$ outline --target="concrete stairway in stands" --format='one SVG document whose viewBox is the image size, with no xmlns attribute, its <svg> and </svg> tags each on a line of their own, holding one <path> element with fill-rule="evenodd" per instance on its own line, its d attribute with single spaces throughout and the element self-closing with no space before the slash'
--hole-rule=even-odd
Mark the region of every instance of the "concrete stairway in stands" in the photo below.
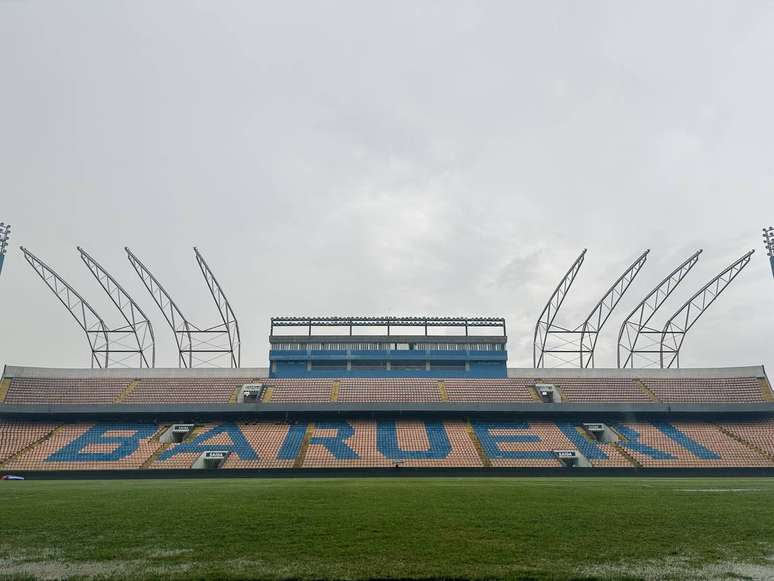
<svg viewBox="0 0 774 581">
<path fill-rule="evenodd" d="M 754 443 L 750 442 L 717 424 L 713 424 L 719 431 L 750 449 L 768 459 L 774 461 L 774 455 L 771 454 L 755 445 Z"/>
<path fill-rule="evenodd" d="M 485 452 L 477 436 L 470 420 L 467 420 L 466 429 L 467 433 L 484 467 L 491 467 L 492 465 L 490 459 Z"/>
<path fill-rule="evenodd" d="M 64 427 L 64 425 L 60 425 L 36 440 L 32 442 L 9 457 L 3 462 L 0 463 L 1 466 L 10 462 L 22 456 L 22 455 L 48 440 Z"/>
<path fill-rule="evenodd" d="M 438 383 L 438 388 L 440 400 L 444 402 L 448 402 L 449 398 L 448 397 L 448 393 L 446 389 L 445 382 L 439 380 Z"/>
<path fill-rule="evenodd" d="M 307 427 L 297 456 L 294 461 L 293 468 L 301 468 L 303 465 L 307 451 L 309 447 L 310 440 L 315 430 L 314 423 L 310 422 Z"/>
<path fill-rule="evenodd" d="M 11 378 L 8 378 L 0 380 L 0 404 L 4 401 L 7 393 L 10 387 L 11 382 Z"/>
<path fill-rule="evenodd" d="M 660 401 L 652 390 L 650 390 L 644 382 L 638 379 L 634 381 L 635 383 L 643 394 L 644 394 L 652 400 L 657 402 Z"/>
<path fill-rule="evenodd" d="M 136 389 L 139 384 L 139 380 L 133 380 L 117 395 L 113 402 L 114 403 L 120 403 L 125 401 L 132 393 Z"/>
<path fill-rule="evenodd" d="M 332 382 L 330 394 L 329 399 L 332 403 L 338 401 L 341 384 L 340 380 L 336 380 Z"/>
</svg>

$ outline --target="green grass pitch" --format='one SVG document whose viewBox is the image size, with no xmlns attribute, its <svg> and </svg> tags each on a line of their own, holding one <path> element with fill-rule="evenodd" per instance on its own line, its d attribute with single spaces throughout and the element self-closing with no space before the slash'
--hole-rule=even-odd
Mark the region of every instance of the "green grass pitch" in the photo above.
<svg viewBox="0 0 774 581">
<path fill-rule="evenodd" d="M 265 579 L 376 579 L 399 578 L 434 579 L 747 579 L 774 578 L 774 478 L 499 478 L 237 479 L 0 482 L 0 578 Z"/>
</svg>

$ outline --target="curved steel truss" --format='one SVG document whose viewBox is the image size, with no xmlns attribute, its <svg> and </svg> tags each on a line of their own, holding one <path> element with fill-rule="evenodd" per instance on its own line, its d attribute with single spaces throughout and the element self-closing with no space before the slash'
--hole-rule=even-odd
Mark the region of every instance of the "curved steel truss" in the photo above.
<svg viewBox="0 0 774 581">
<path fill-rule="evenodd" d="M 137 328 L 127 319 L 127 325 L 111 330 L 101 317 L 85 299 L 54 270 L 24 247 L 20 247 L 25 258 L 35 271 L 66 308 L 84 332 L 88 341 L 91 353 L 91 366 L 99 368 L 149 366 L 145 350 Z M 111 276 L 112 285 L 118 286 Z M 98 278 L 105 289 L 103 281 Z M 143 326 L 141 333 L 145 335 Z"/>
<path fill-rule="evenodd" d="M 598 336 L 613 311 L 646 262 L 649 250 L 645 250 L 610 287 L 581 324 L 574 328 L 563 327 L 554 323 L 557 314 L 583 262 L 587 250 L 584 250 L 567 272 L 549 299 L 538 320 L 535 330 L 533 348 L 533 366 L 538 367 L 545 367 L 547 363 L 557 363 L 561 366 L 570 366 L 583 368 L 594 367 L 594 354 Z"/>
<path fill-rule="evenodd" d="M 140 307 L 110 273 L 105 270 L 98 262 L 83 249 L 77 246 L 82 260 L 124 318 L 126 325 L 110 332 L 119 333 L 124 332 L 129 333 L 133 336 L 139 358 L 139 367 L 155 368 L 155 342 L 152 324 Z"/>
<path fill-rule="evenodd" d="M 129 248 L 125 247 L 128 259 L 156 303 L 173 332 L 179 354 L 178 361 L 179 366 L 188 368 L 214 366 L 240 367 L 240 354 L 239 331 L 237 320 L 221 288 L 198 250 L 194 249 L 200 268 L 221 316 L 221 323 L 208 327 L 200 327 L 192 323 L 187 319 L 169 294 L 150 271 Z"/>
<path fill-rule="evenodd" d="M 660 358 L 655 356 L 660 354 L 660 340 L 661 330 L 652 329 L 648 324 L 656 312 L 677 287 L 683 279 L 698 262 L 702 250 L 700 249 L 684 261 L 668 275 L 637 305 L 623 322 L 620 328 L 618 339 L 617 364 L 619 368 L 634 367 L 639 363 L 641 367 L 651 367 L 660 365 Z M 647 344 L 638 348 L 638 341 L 642 335 L 647 340 Z"/>
<path fill-rule="evenodd" d="M 707 283 L 688 300 L 667 321 L 661 333 L 659 359 L 661 368 L 679 367 L 679 356 L 686 334 L 709 307 L 749 263 L 755 250 L 751 250 L 730 265 Z"/>
<path fill-rule="evenodd" d="M 533 343 L 533 367 L 537 368 L 544 367 L 545 351 L 549 335 L 558 312 L 577 275 L 583 263 L 587 249 L 584 249 L 578 257 L 573 263 L 552 294 L 541 313 L 535 328 Z"/>
<path fill-rule="evenodd" d="M 239 367 L 241 358 L 241 346 L 238 322 L 234 313 L 220 285 L 198 249 L 194 247 L 196 259 L 209 290 L 219 312 L 222 321 L 223 327 L 227 332 L 231 356 L 231 367 Z"/>
</svg>

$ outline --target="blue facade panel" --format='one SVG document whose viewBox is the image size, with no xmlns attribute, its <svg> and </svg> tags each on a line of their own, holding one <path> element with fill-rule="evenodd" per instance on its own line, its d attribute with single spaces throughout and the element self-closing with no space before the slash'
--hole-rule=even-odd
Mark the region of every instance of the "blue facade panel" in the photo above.
<svg viewBox="0 0 774 581">
<path fill-rule="evenodd" d="M 507 351 L 464 351 L 442 350 L 415 350 L 270 350 L 270 377 L 283 378 L 333 378 L 344 377 L 383 378 L 387 377 L 406 378 L 410 377 L 441 378 L 507 378 Z"/>
<path fill-rule="evenodd" d="M 507 351 L 460 351 L 426 350 L 401 350 L 383 351 L 367 350 L 359 351 L 285 350 L 271 350 L 269 356 L 270 361 L 345 361 L 349 360 L 382 361 L 475 361 L 507 361 Z"/>
</svg>

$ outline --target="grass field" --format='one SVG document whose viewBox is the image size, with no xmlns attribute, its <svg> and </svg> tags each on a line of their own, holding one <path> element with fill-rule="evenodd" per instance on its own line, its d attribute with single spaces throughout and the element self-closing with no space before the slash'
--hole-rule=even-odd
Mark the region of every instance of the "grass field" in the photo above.
<svg viewBox="0 0 774 581">
<path fill-rule="evenodd" d="M 400 578 L 629 579 L 774 578 L 774 479 L 538 478 L 378 478 L 370 479 L 248 479 L 0 482 L 0 579 L 96 577 L 175 579 L 331 579 Z"/>
</svg>

